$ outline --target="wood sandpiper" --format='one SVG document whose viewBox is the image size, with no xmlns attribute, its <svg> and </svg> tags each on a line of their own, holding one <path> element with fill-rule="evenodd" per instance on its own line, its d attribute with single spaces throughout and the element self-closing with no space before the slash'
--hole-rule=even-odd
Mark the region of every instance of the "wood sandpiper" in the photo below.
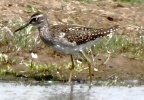
<svg viewBox="0 0 144 100">
<path fill-rule="evenodd" d="M 48 45 L 56 51 L 64 54 L 68 54 L 71 56 L 72 68 L 69 78 L 69 82 L 71 82 L 72 74 L 73 76 L 74 66 L 75 66 L 74 63 L 73 54 L 79 53 L 83 55 L 83 56 L 87 62 L 89 69 L 90 80 L 90 84 L 92 84 L 92 66 L 91 62 L 85 54 L 83 50 L 87 48 L 88 47 L 95 45 L 103 36 L 106 36 L 112 33 L 117 30 L 119 26 L 117 25 L 114 26 L 106 29 L 97 29 L 85 27 L 79 26 L 60 25 L 56 25 L 50 26 L 49 22 L 48 22 L 47 18 L 44 14 L 40 13 L 36 13 L 32 15 L 29 22 L 25 25 L 14 31 L 16 32 L 26 27 L 31 24 L 37 27 L 38 28 L 40 37 L 43 42 L 47 45 Z"/>
</svg>

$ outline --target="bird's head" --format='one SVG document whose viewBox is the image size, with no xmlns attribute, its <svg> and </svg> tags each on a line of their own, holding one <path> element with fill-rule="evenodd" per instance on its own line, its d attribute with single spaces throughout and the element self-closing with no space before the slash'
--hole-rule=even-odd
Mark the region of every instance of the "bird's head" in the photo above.
<svg viewBox="0 0 144 100">
<path fill-rule="evenodd" d="M 42 25 L 45 25 L 47 21 L 47 19 L 44 14 L 40 13 L 36 13 L 32 15 L 29 21 L 26 25 L 22 26 L 16 30 L 14 31 L 16 32 L 21 30 L 30 25 L 30 24 L 36 26 L 37 28 L 42 27 L 44 26 Z"/>
</svg>

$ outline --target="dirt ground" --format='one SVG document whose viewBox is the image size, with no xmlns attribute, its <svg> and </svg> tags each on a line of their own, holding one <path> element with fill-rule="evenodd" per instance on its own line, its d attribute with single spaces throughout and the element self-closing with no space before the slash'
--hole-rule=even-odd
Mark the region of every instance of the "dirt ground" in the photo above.
<svg viewBox="0 0 144 100">
<path fill-rule="evenodd" d="M 27 13 L 29 9 L 28 6 L 35 8 L 35 10 L 40 10 L 44 12 L 47 16 L 48 19 L 51 24 L 67 24 L 71 25 L 73 24 L 77 25 L 90 26 L 95 28 L 104 27 L 102 28 L 107 28 L 108 26 L 112 26 L 116 24 L 120 25 L 120 29 L 118 31 L 119 35 L 125 34 L 129 34 L 131 40 L 132 38 L 132 41 L 137 41 L 133 38 L 143 29 L 144 25 L 144 4 L 132 4 L 128 3 L 112 2 L 96 2 L 88 3 L 75 1 L 69 2 L 65 2 L 62 0 L 7 0 L 0 0 L 0 22 L 7 22 L 10 26 L 14 21 L 15 23 L 17 19 L 21 17 L 23 20 L 28 21 L 29 17 L 34 13 Z M 104 79 L 111 78 L 115 76 L 117 76 L 121 79 L 134 79 L 143 80 L 144 78 L 144 61 L 137 60 L 126 57 L 122 54 L 113 56 L 112 55 L 106 64 L 102 64 L 102 62 L 110 55 L 108 54 L 99 54 L 95 59 L 96 63 L 95 67 L 100 71 L 94 73 L 94 77 L 95 79 L 100 78 Z M 44 48 L 37 53 L 38 57 L 38 59 L 32 59 L 38 63 L 45 63 L 49 64 L 54 63 L 68 64 L 70 60 L 70 57 L 66 55 L 58 54 L 53 53 L 53 50 L 48 47 Z M 18 55 L 20 59 L 27 59 L 25 58 L 31 59 L 30 53 L 25 54 L 22 52 L 20 52 L 16 55 Z M 15 70 L 25 70 L 25 66 L 21 66 L 17 65 L 19 66 L 13 66 L 14 71 Z M 83 73 L 77 73 L 77 77 L 81 77 L 83 78 L 89 74 L 87 72 L 85 76 Z M 34 31 L 33 35 L 34 34 L 38 35 L 38 31 Z M 17 28 L 13 27 L 11 29 L 12 31 L 16 29 Z"/>
</svg>

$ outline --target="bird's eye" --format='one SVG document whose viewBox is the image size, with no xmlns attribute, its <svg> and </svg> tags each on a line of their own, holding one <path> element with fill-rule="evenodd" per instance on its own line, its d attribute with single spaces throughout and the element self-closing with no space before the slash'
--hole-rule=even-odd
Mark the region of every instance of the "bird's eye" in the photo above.
<svg viewBox="0 0 144 100">
<path fill-rule="evenodd" d="M 33 18 L 32 21 L 37 21 L 37 18 Z"/>
<path fill-rule="evenodd" d="M 34 17 L 31 17 L 30 23 L 33 24 L 41 23 L 41 17 L 37 16 L 32 16 Z"/>
</svg>

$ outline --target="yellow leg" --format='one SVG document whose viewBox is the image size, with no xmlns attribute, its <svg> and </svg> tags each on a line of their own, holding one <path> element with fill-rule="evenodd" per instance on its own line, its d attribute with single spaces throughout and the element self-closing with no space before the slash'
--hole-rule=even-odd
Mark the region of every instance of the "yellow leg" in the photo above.
<svg viewBox="0 0 144 100">
<path fill-rule="evenodd" d="M 90 85 L 92 85 L 92 69 L 91 62 L 82 50 L 81 53 L 86 60 L 88 64 L 89 70 L 90 81 Z"/>
<path fill-rule="evenodd" d="M 69 80 L 68 82 L 71 83 L 72 75 L 73 77 L 74 67 L 74 60 L 72 54 L 71 56 L 72 68 L 70 73 Z"/>
</svg>

